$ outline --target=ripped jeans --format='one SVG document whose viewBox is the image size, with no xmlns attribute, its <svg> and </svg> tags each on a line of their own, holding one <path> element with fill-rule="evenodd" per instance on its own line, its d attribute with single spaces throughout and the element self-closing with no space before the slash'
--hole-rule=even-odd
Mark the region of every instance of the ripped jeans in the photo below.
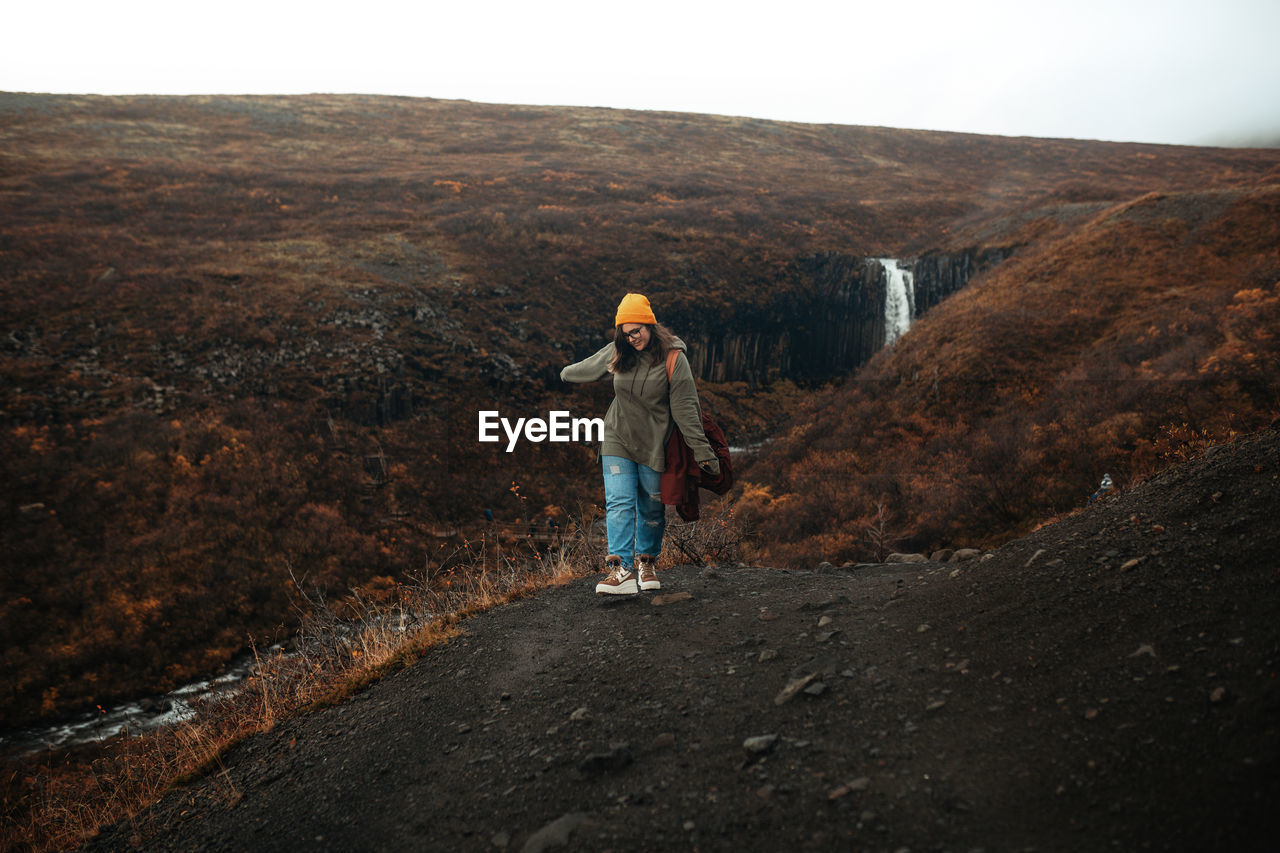
<svg viewBox="0 0 1280 853">
<path fill-rule="evenodd" d="M 609 554 L 619 556 L 624 567 L 632 568 L 635 554 L 645 554 L 657 557 L 661 549 L 666 522 L 665 508 L 660 499 L 660 473 L 647 466 L 622 457 L 605 455 L 602 459 L 605 492 L 607 537 Z"/>
</svg>

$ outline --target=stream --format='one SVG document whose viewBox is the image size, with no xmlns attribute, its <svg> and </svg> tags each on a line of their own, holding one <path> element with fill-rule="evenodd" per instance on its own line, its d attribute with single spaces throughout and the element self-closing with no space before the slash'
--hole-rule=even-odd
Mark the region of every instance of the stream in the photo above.
<svg viewBox="0 0 1280 853">
<path fill-rule="evenodd" d="M 92 743 L 110 738 L 125 731 L 136 733 L 150 731 L 192 718 L 196 713 L 192 706 L 200 701 L 234 694 L 253 670 L 254 656 L 249 652 L 236 659 L 218 676 L 184 685 L 166 694 L 138 699 L 103 710 L 64 718 L 56 723 L 5 732 L 0 737 L 0 751 L 12 751 L 25 756 L 44 751 Z"/>
</svg>

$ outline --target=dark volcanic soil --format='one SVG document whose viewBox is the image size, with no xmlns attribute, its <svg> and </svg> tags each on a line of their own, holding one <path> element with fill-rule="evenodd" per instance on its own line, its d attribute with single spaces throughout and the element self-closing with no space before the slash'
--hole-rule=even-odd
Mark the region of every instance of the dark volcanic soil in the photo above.
<svg viewBox="0 0 1280 853">
<path fill-rule="evenodd" d="M 1280 656 L 1280 434 L 1273 430 L 1229 445 L 978 559 L 964 562 L 869 566 L 823 574 L 750 567 L 682 568 L 663 573 L 661 595 L 692 596 L 662 604 L 654 594 L 602 602 L 588 578 L 467 620 L 465 635 L 343 705 L 286 723 L 241 745 L 225 758 L 226 771 L 175 791 L 139 820 L 103 833 L 94 849 L 251 850 L 540 850 L 562 843 L 569 849 L 882 850 L 1275 850 L 1280 829 L 1280 688 L 1275 677 Z"/>
</svg>

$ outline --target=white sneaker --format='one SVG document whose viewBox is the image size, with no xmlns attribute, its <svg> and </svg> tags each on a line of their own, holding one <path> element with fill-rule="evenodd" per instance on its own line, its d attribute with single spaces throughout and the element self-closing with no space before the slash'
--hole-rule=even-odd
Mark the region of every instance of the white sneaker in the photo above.
<svg viewBox="0 0 1280 853">
<path fill-rule="evenodd" d="M 634 594 L 639 593 L 635 573 L 631 570 L 623 567 L 620 558 L 616 556 L 610 556 L 606 561 L 606 566 L 610 568 L 609 574 L 595 586 L 596 594 Z"/>
<path fill-rule="evenodd" d="M 656 559 L 648 555 L 641 554 L 636 556 L 636 566 L 639 576 L 639 585 L 641 590 L 657 590 L 661 588 L 661 584 L 657 576 L 654 564 Z"/>
</svg>

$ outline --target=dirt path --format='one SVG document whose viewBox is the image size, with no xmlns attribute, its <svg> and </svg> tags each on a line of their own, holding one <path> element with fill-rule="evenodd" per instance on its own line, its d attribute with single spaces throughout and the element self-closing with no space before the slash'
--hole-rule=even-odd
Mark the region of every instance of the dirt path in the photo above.
<svg viewBox="0 0 1280 853">
<path fill-rule="evenodd" d="M 1280 826 L 1280 684 L 1280 531 L 1280 437 L 1273 431 L 1238 443 L 978 559 L 965 562 L 867 566 L 824 574 L 753 567 L 683 568 L 664 573 L 662 594 L 599 601 L 590 578 L 469 619 L 465 635 L 341 706 L 288 722 L 234 749 L 221 773 L 174 792 L 139 821 L 104 832 L 91 849 L 222 850 L 488 850 L 799 849 L 934 850 L 1273 849 Z"/>
</svg>

